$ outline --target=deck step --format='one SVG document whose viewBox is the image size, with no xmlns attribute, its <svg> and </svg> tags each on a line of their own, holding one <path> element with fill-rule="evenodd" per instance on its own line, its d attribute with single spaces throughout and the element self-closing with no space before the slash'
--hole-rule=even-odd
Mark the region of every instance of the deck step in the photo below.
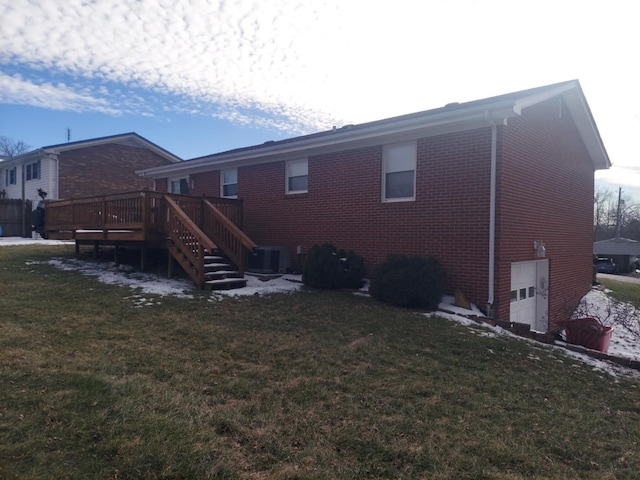
<svg viewBox="0 0 640 480">
<path fill-rule="evenodd" d="M 224 278 L 218 279 L 205 281 L 205 286 L 211 290 L 226 289 L 230 289 L 241 288 L 246 286 L 247 280 L 243 278 Z"/>
<path fill-rule="evenodd" d="M 204 266 L 206 268 L 221 268 L 228 267 L 231 265 L 228 263 L 221 262 L 217 263 L 205 263 Z"/>
<path fill-rule="evenodd" d="M 228 270 L 205 271 L 204 275 L 207 277 L 236 277 L 234 278 L 242 277 L 242 275 L 239 271 L 230 269 L 226 269 Z"/>
</svg>

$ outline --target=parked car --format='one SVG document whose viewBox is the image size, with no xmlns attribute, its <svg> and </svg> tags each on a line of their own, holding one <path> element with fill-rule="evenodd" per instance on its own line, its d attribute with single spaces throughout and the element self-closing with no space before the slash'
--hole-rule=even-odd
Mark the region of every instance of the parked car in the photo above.
<svg viewBox="0 0 640 480">
<path fill-rule="evenodd" d="M 594 262 L 596 269 L 598 273 L 603 273 L 612 274 L 616 273 L 617 269 L 612 259 L 604 257 L 598 257 Z"/>
</svg>

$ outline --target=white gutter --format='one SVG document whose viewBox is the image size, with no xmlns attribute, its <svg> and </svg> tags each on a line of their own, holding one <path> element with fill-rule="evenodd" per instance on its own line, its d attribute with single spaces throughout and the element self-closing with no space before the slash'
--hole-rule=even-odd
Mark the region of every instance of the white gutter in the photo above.
<svg viewBox="0 0 640 480">
<path fill-rule="evenodd" d="M 495 259 L 496 217 L 496 199 L 497 165 L 497 126 L 487 110 L 486 114 L 487 120 L 491 127 L 491 150 L 490 207 L 489 230 L 489 256 L 488 289 L 488 297 L 486 307 L 486 313 L 488 317 L 493 317 L 493 305 L 495 297 Z"/>
<path fill-rule="evenodd" d="M 136 171 L 138 175 L 154 178 L 158 178 L 178 173 L 183 174 L 190 172 L 205 171 L 226 166 L 237 165 L 241 162 L 248 164 L 283 160 L 288 155 L 292 157 L 305 155 L 310 151 L 325 153 L 329 149 L 357 148 L 361 146 L 378 144 L 382 142 L 381 138 L 402 135 L 425 136 L 427 132 L 438 127 L 443 127 L 455 124 L 467 124 L 463 129 L 478 128 L 485 125 L 486 105 L 456 110 L 409 115 L 405 119 L 374 122 L 370 125 L 365 124 L 361 125 L 343 127 L 333 132 L 329 131 L 283 141 L 272 142 L 198 158 L 178 163 Z M 513 101 L 504 101 L 493 104 L 491 112 L 500 119 L 515 116 Z"/>
</svg>

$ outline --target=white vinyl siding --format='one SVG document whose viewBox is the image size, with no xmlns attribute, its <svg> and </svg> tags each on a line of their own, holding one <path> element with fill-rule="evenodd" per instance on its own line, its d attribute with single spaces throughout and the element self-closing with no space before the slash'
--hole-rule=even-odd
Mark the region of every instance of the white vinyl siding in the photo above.
<svg viewBox="0 0 640 480">
<path fill-rule="evenodd" d="M 9 168 L 5 169 L 5 186 L 16 185 L 17 181 L 17 171 L 16 167 L 11 167 L 13 168 Z"/>
<path fill-rule="evenodd" d="M 28 164 L 24 166 L 25 170 L 25 181 L 37 180 L 41 178 L 41 162 L 39 159 L 38 161 Z"/>
<path fill-rule="evenodd" d="M 388 145 L 383 148 L 383 160 L 382 199 L 385 202 L 404 201 L 410 201 L 415 200 L 415 191 L 416 169 L 417 146 L 416 142 L 408 142 L 398 144 Z"/>
</svg>

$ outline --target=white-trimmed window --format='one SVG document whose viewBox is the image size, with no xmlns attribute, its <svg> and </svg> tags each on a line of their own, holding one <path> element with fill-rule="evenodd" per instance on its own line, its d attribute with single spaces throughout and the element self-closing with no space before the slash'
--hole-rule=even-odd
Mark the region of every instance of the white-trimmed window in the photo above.
<svg viewBox="0 0 640 480">
<path fill-rule="evenodd" d="M 226 170 L 222 170 L 220 175 L 221 183 L 221 196 L 225 198 L 237 198 L 238 177 L 238 173 L 237 169 L 230 169 Z"/>
<path fill-rule="evenodd" d="M 38 160 L 31 164 L 25 165 L 25 173 L 27 181 L 31 180 L 40 179 L 41 177 L 41 162 L 42 161 Z"/>
<path fill-rule="evenodd" d="M 189 186 L 187 178 L 179 178 L 177 179 L 172 179 L 169 183 L 169 193 L 189 195 Z"/>
<path fill-rule="evenodd" d="M 5 186 L 14 185 L 17 183 L 16 168 L 17 167 L 12 167 L 14 168 L 6 169 L 5 172 Z"/>
<path fill-rule="evenodd" d="M 301 160 L 289 161 L 286 164 L 286 193 L 290 194 L 307 193 L 308 189 L 308 159 Z"/>
<path fill-rule="evenodd" d="M 383 159 L 382 198 L 383 202 L 408 201 L 415 200 L 415 191 L 417 146 L 416 141 L 383 146 Z"/>
</svg>

